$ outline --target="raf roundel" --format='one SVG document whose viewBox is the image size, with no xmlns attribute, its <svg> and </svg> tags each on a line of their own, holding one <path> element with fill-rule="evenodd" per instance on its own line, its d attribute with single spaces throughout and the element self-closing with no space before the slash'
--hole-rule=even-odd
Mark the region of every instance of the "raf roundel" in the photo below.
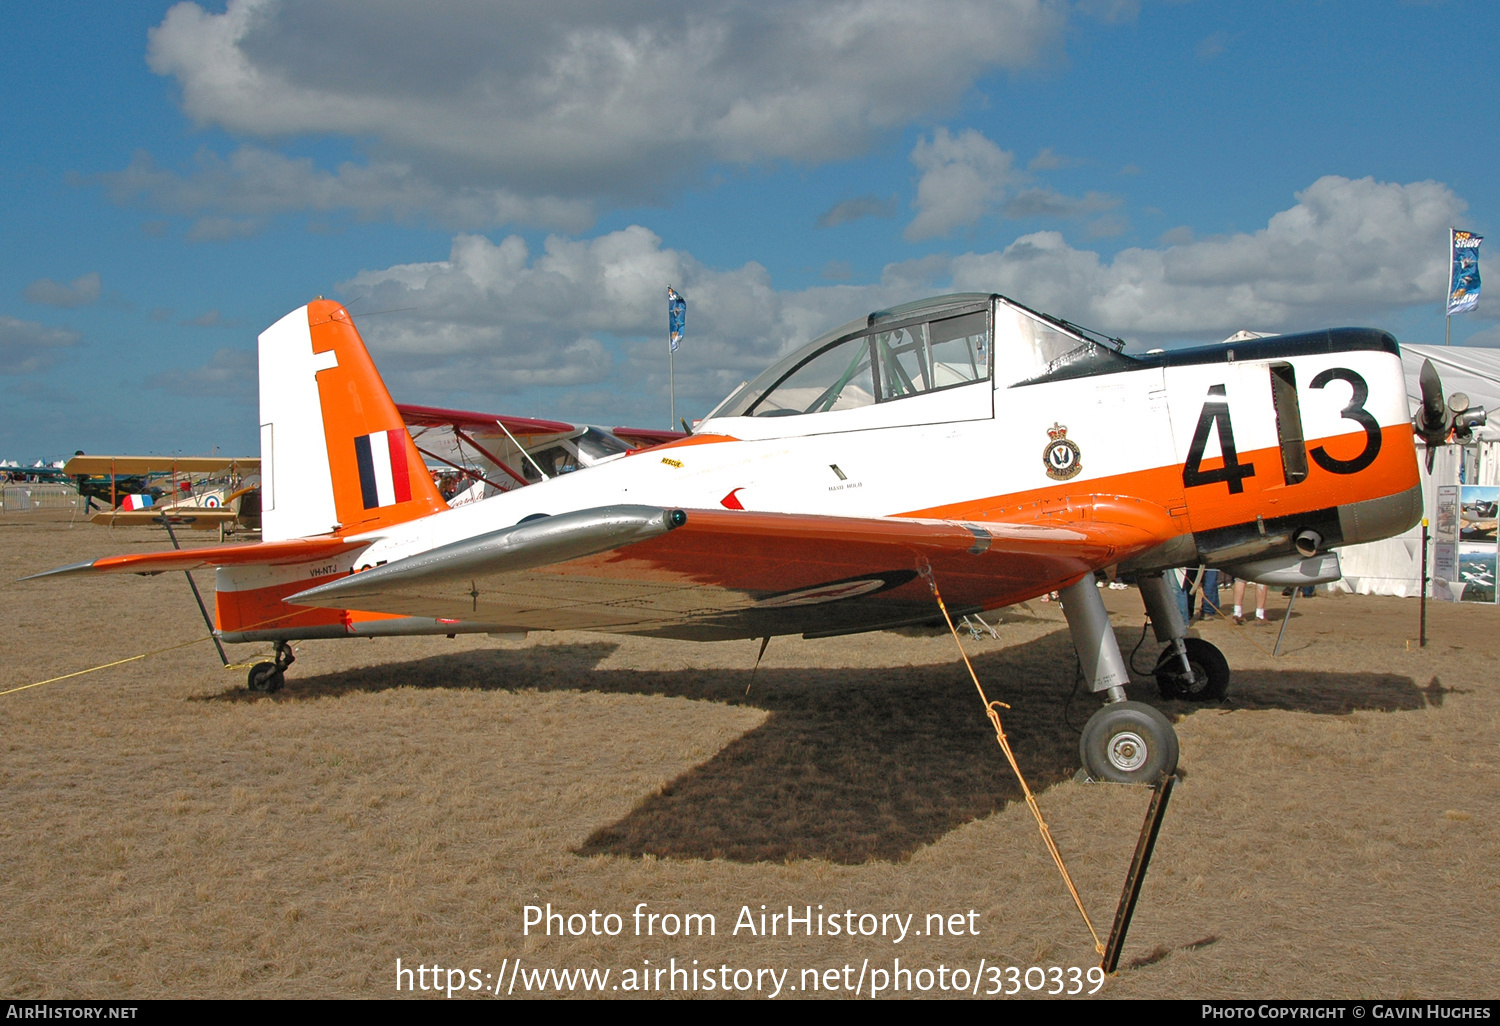
<svg viewBox="0 0 1500 1026">
<path fill-rule="evenodd" d="M 1048 430 L 1049 440 L 1043 450 L 1043 460 L 1048 477 L 1057 480 L 1068 480 L 1080 473 L 1082 468 L 1080 447 L 1073 441 L 1066 437 L 1067 427 L 1055 422 Z"/>
</svg>

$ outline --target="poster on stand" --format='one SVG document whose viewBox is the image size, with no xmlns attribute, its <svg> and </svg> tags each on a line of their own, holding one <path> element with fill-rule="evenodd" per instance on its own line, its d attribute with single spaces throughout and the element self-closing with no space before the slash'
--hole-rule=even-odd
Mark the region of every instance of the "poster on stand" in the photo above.
<svg viewBox="0 0 1500 1026">
<path fill-rule="evenodd" d="M 1462 485 L 1460 489 L 1458 567 L 1458 578 L 1463 587 L 1459 601 L 1495 604 L 1497 556 L 1500 552 L 1497 542 L 1497 510 L 1500 505 L 1500 485 Z"/>
<path fill-rule="evenodd" d="M 1459 503 L 1459 485 L 1441 485 L 1436 488 L 1435 517 L 1433 528 L 1432 598 L 1441 601 L 1459 601 L 1461 592 L 1458 569 Z"/>
</svg>

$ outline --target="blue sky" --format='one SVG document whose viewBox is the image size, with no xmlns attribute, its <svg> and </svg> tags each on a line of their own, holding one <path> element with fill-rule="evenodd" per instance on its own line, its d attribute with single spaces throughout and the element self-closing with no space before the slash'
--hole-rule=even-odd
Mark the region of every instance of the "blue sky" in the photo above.
<svg viewBox="0 0 1500 1026">
<path fill-rule="evenodd" d="M 698 416 L 785 349 L 868 309 L 953 290 L 997 291 L 1145 347 L 1217 340 L 1241 328 L 1279 332 L 1351 323 L 1387 327 L 1407 342 L 1442 342 L 1447 227 L 1495 235 L 1495 17 L 1477 5 L 1004 0 L 681 2 L 414 5 L 396 0 L 234 0 L 230 2 L 12 5 L 1 42 L 0 390 L 0 457 L 31 459 L 73 452 L 255 451 L 254 336 L 278 317 L 320 293 L 347 302 L 397 400 L 607 423 L 666 425 L 665 284 L 688 298 L 688 336 L 677 362 L 677 409 Z M 1500 345 L 1500 297 L 1453 321 L 1455 344 Z"/>
</svg>

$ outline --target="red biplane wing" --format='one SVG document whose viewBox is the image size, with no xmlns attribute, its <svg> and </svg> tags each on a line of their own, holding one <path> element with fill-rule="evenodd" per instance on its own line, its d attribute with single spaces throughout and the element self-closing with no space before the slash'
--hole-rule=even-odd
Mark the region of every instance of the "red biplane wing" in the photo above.
<svg viewBox="0 0 1500 1026">
<path fill-rule="evenodd" d="M 493 433 L 497 425 L 503 425 L 512 435 L 547 435 L 571 432 L 578 426 L 571 423 L 406 404 L 396 404 L 397 409 L 407 426 L 436 427 L 454 427 L 468 431 Z"/>
</svg>

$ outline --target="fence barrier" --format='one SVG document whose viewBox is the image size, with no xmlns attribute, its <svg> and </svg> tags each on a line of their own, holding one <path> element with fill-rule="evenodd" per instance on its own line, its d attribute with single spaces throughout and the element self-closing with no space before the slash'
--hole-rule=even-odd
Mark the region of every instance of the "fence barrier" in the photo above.
<svg viewBox="0 0 1500 1026">
<path fill-rule="evenodd" d="M 82 499 L 75 487 L 70 485 L 45 483 L 7 484 L 0 491 L 0 512 L 7 515 L 45 510 L 77 510 L 81 508 Z"/>
</svg>

